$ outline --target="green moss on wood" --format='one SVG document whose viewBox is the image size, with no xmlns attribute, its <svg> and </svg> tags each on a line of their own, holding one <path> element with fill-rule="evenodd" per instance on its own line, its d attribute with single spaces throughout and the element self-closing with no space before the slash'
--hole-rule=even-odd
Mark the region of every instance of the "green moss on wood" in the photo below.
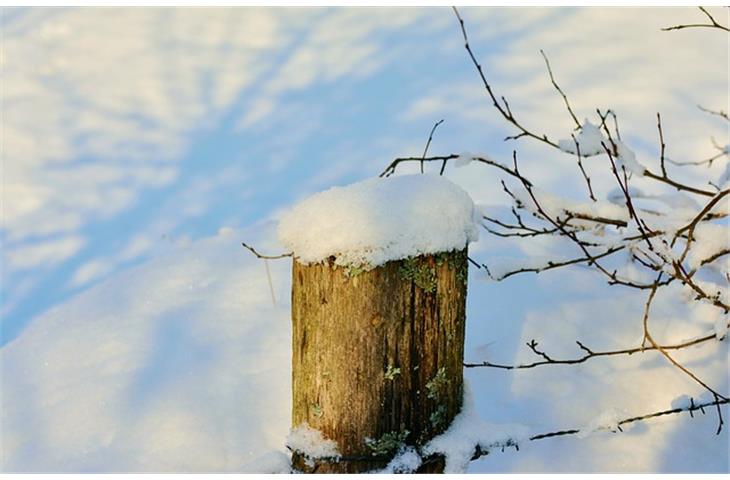
<svg viewBox="0 0 730 480">
<path fill-rule="evenodd" d="M 414 282 L 416 286 L 425 292 L 430 293 L 435 291 L 437 284 L 437 276 L 435 267 L 434 267 L 427 262 L 421 261 L 417 258 L 408 258 L 403 261 L 399 271 L 404 279 Z"/>
<path fill-rule="evenodd" d="M 426 385 L 428 391 L 428 395 L 427 395 L 429 399 L 437 399 L 442 391 L 444 391 L 448 386 L 450 381 L 447 376 L 445 368 L 441 367 L 436 374 Z"/>
<path fill-rule="evenodd" d="M 399 450 L 405 443 L 410 432 L 407 430 L 403 430 L 399 432 L 394 431 L 383 434 L 380 438 L 376 440 L 369 438 L 365 438 L 365 445 L 370 449 L 373 456 L 383 456 L 391 454 Z"/>
<path fill-rule="evenodd" d="M 345 271 L 345 275 L 350 278 L 355 277 L 369 270 L 366 266 L 348 266 Z"/>
<path fill-rule="evenodd" d="M 439 405 L 435 411 L 430 415 L 430 421 L 433 428 L 437 427 L 441 425 L 446 419 L 447 413 L 447 409 L 445 405 Z"/>
<path fill-rule="evenodd" d="M 401 373 L 401 369 L 395 367 L 391 364 L 389 364 L 384 375 L 387 380 L 394 380 L 395 377 Z"/>
</svg>

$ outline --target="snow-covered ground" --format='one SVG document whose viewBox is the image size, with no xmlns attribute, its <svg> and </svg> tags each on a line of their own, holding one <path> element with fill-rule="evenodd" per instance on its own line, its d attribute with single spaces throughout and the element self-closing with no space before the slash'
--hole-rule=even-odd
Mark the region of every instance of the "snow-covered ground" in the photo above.
<svg viewBox="0 0 730 480">
<path fill-rule="evenodd" d="M 290 323 L 288 307 L 288 266 L 283 262 L 271 264 L 278 304 L 274 307 L 263 264 L 253 259 L 240 245 L 241 235 L 223 231 L 221 235 L 178 248 L 115 277 L 42 316 L 2 352 L 2 466 L 7 471 L 237 471 L 254 455 L 282 445 L 289 427 Z M 248 239 L 266 248 L 261 235 L 246 234 Z"/>
<path fill-rule="evenodd" d="M 0 334 L 0 468 L 4 471 L 257 471 L 281 469 L 290 418 L 290 258 L 267 262 L 274 292 L 269 287 L 267 266 L 240 246 L 242 240 L 264 253 L 282 253 L 290 248 L 277 242 L 275 220 L 295 201 L 319 191 L 374 177 L 395 157 L 422 154 L 426 134 L 437 119 L 446 119 L 434 136 L 430 153 L 485 152 L 472 155 L 509 163 L 513 148 L 541 194 L 559 194 L 577 201 L 586 195 L 573 155 L 547 150 L 535 141 L 501 142 L 517 132 L 494 112 L 464 49 L 457 23 L 450 9 L 1 9 L 2 34 L 3 162 Z M 709 158 L 730 141 L 725 120 L 697 110 L 697 104 L 718 110 L 728 104 L 728 45 L 724 33 L 703 29 L 662 32 L 661 27 L 705 19 L 697 9 L 562 8 L 494 9 L 466 8 L 462 11 L 474 50 L 498 94 L 505 94 L 518 117 L 571 152 L 574 125 L 546 74 L 539 50 L 544 49 L 580 120 L 596 124 L 595 107 L 617 111 L 626 153 L 621 161 L 639 177 L 644 167 L 658 169 L 657 111 L 661 111 L 668 158 L 686 162 Z M 640 345 L 644 294 L 610 286 L 582 266 L 518 276 L 494 283 L 480 270 L 470 269 L 466 362 L 518 363 L 536 360 L 525 344 L 533 338 L 553 357 L 580 356 L 576 339 L 597 350 Z M 490 438 L 517 423 L 532 433 L 608 425 L 617 418 L 663 410 L 701 396 L 702 389 L 654 352 L 625 357 L 597 358 L 575 366 L 545 366 L 517 372 L 474 367 L 465 371 L 479 419 L 470 437 Z M 594 471 L 723 472 L 730 470 L 728 427 L 716 437 L 717 415 L 709 409 L 706 415 L 672 415 L 636 424 L 625 432 L 551 438 L 496 452 L 469 464 L 470 472 Z M 652 333 L 663 343 L 725 330 L 716 310 L 682 301 L 682 287 L 663 288 L 652 310 Z M 575 256 L 551 241 L 507 241 L 481 232 L 469 255 L 489 265 L 494 276 L 512 266 Z M 487 213 L 500 215 L 508 202 L 495 174 L 466 154 L 445 173 Z M 727 338 L 677 352 L 676 357 L 722 393 L 730 388 Z M 599 201 L 589 207 L 600 213 L 616 212 L 616 188 L 596 143 L 601 135 L 589 126 L 577 137 L 598 154 L 584 161 Z M 709 167 L 667 167 L 694 185 L 728 181 L 727 157 Z M 637 195 L 671 212 L 697 208 L 666 189 L 643 189 Z M 704 249 L 727 245 L 727 226 L 703 225 L 696 232 Z M 700 261 L 708 251 L 696 250 L 689 263 Z M 405 165 L 398 173 L 417 173 L 418 165 Z"/>
<path fill-rule="evenodd" d="M 266 223 L 241 231 L 222 230 L 219 235 L 175 248 L 146 263 L 115 276 L 36 319 L 26 331 L 2 350 L 2 464 L 5 471 L 233 471 L 280 468 L 290 421 L 290 381 L 289 258 L 269 262 L 274 292 L 269 289 L 264 263 L 239 246 L 243 239 L 265 252 L 282 252 L 275 238 L 275 224 Z M 634 317 L 641 300 L 599 287 L 591 272 L 577 271 L 545 275 L 521 284 L 519 293 L 508 282 L 491 282 L 472 270 L 468 298 L 467 360 L 520 361 L 530 357 L 523 343 L 534 337 L 553 354 L 575 355 L 574 338 L 589 345 L 610 347 L 639 342 L 641 331 Z M 486 425 L 522 424 L 532 433 L 590 425 L 593 419 L 614 411 L 626 416 L 665 409 L 681 394 L 700 396 L 697 386 L 653 352 L 626 358 L 592 360 L 580 366 L 547 366 L 515 373 L 485 369 L 466 369 L 466 375 L 475 399 L 475 409 Z M 520 450 L 497 451 L 469 465 L 470 472 L 585 471 L 728 471 L 728 428 L 716 437 L 717 417 L 710 411 L 705 415 L 678 415 L 652 420 L 619 434 L 602 430 L 585 438 L 563 437 L 524 444 Z M 727 342 L 713 342 L 679 356 L 718 388 L 727 391 Z M 667 301 L 662 309 L 674 339 L 692 336 L 703 329 L 692 324 L 677 304 Z M 521 316 L 504 316 L 505 311 L 514 311 L 515 294 L 526 299 L 542 297 L 544 302 L 523 302 Z"/>
</svg>

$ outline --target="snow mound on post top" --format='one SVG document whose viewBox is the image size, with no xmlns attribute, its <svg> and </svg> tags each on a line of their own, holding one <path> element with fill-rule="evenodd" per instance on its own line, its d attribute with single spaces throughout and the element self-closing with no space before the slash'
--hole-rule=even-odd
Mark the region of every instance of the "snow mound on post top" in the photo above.
<svg viewBox="0 0 730 480">
<path fill-rule="evenodd" d="M 295 206 L 281 218 L 278 229 L 279 239 L 301 263 L 317 263 L 334 255 L 336 264 L 372 268 L 390 261 L 415 256 L 462 249 L 470 242 L 478 239 L 477 211 L 471 198 L 465 191 L 444 177 L 424 174 L 370 179 L 344 187 L 335 187 L 307 198 Z"/>
</svg>

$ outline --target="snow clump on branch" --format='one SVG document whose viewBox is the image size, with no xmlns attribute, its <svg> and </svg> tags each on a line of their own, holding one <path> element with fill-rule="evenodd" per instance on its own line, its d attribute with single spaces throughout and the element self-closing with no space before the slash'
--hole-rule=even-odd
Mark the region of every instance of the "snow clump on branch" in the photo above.
<svg viewBox="0 0 730 480">
<path fill-rule="evenodd" d="M 587 157 L 594 156 L 606 153 L 606 148 L 611 145 L 611 141 L 601 132 L 600 127 L 593 124 L 587 119 L 586 119 L 580 129 L 579 133 L 570 139 L 563 139 L 558 141 L 558 148 L 565 152 L 577 155 L 579 150 L 581 157 Z M 615 159 L 617 167 L 623 167 L 629 172 L 642 177 L 647 169 L 636 160 L 636 155 L 626 144 L 619 140 L 614 142 L 616 149 Z"/>
<path fill-rule="evenodd" d="M 594 156 L 605 152 L 602 142 L 607 145 L 608 141 L 604 136 L 598 126 L 594 125 L 586 118 L 583 125 L 582 125 L 578 134 L 575 138 L 559 140 L 558 145 L 560 149 L 568 153 L 577 154 L 576 144 L 577 142 L 579 147 L 581 156 Z"/>
</svg>

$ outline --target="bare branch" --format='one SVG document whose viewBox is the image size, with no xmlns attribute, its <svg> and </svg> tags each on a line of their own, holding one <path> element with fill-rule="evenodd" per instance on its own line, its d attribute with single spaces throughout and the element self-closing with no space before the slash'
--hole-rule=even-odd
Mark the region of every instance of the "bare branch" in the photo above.
<svg viewBox="0 0 730 480">
<path fill-rule="evenodd" d="M 527 129 L 515 118 L 503 96 L 502 97 L 505 106 L 502 106 L 495 95 L 490 84 L 486 78 L 482 67 L 476 59 L 469 43 L 464 21 L 460 15 L 456 7 L 452 7 L 460 26 L 465 46 L 473 65 L 474 65 L 491 100 L 493 105 L 502 116 L 506 120 L 521 131 L 515 135 L 506 137 L 506 140 L 514 140 L 525 137 L 533 138 L 562 152 L 557 143 L 548 139 L 545 134 L 537 134 Z M 714 196 L 713 192 L 683 184 L 664 175 L 658 175 L 647 169 L 644 176 L 669 185 L 679 190 L 705 196 Z M 610 110 L 601 118 L 604 123 L 609 114 L 613 115 L 617 136 L 619 136 L 618 130 L 618 126 L 615 114 Z"/>
<path fill-rule="evenodd" d="M 606 257 L 624 249 L 624 246 L 610 248 L 602 253 L 589 256 L 585 256 L 563 261 L 549 261 L 546 265 L 537 267 L 524 267 L 510 271 L 496 278 L 492 277 L 495 280 L 503 280 L 517 274 L 533 272 L 534 273 L 538 273 L 566 266 L 587 263 L 593 263 L 598 259 Z"/>
<path fill-rule="evenodd" d="M 563 91 L 559 86 L 555 80 L 548 58 L 541 48 L 540 52 L 545 62 L 549 75 L 551 81 L 554 87 L 558 92 L 561 96 L 570 115 L 576 126 L 576 129 L 580 129 L 581 125 L 578 119 L 572 109 L 569 102 L 567 97 Z"/>
<path fill-rule="evenodd" d="M 722 110 L 715 111 L 715 110 L 708 109 L 699 105 L 697 107 L 702 111 L 712 115 L 718 116 L 726 120 L 726 121 L 730 121 L 730 116 L 729 118 L 728 113 Z"/>
<path fill-rule="evenodd" d="M 576 149 L 577 162 L 580 170 L 587 185 L 589 194 L 589 198 L 595 202 L 597 201 L 592 190 L 591 181 L 584 168 L 581 159 L 580 145 L 576 139 L 575 135 L 571 133 L 571 138 L 573 139 Z"/>
<path fill-rule="evenodd" d="M 689 407 L 670 409 L 628 418 L 622 420 L 618 422 L 618 426 L 620 426 L 663 416 L 687 412 L 691 413 L 698 410 L 703 410 L 704 407 L 716 406 L 717 407 L 730 403 L 728 399 L 724 397 L 713 401 L 696 404 L 692 403 Z M 580 429 L 571 429 L 541 434 L 530 437 L 531 441 L 565 435 L 570 435 L 579 433 Z"/>
<path fill-rule="evenodd" d="M 657 126 L 659 134 L 660 144 L 660 164 L 663 177 L 667 177 L 667 173 L 665 165 L 665 147 L 666 147 L 663 134 L 660 113 L 657 113 Z"/>
<path fill-rule="evenodd" d="M 422 157 L 422 160 L 420 164 L 420 171 L 422 175 L 424 172 L 424 163 L 423 159 L 426 157 L 429 148 L 432 141 L 433 135 L 439 125 L 444 122 L 443 118 L 433 125 L 431 130 L 426 144 L 424 150 Z M 445 167 L 446 162 L 444 160 L 443 168 L 442 166 L 441 174 L 443 174 L 443 170 Z"/>
<path fill-rule="evenodd" d="M 723 423 L 720 408 L 730 402 L 727 398 L 722 397 L 709 401 L 695 403 L 694 399 L 690 399 L 690 406 L 680 407 L 648 413 L 637 416 L 621 419 L 616 423 L 620 431 L 622 426 L 644 421 L 664 416 L 673 415 L 688 412 L 693 419 L 695 411 L 701 411 L 704 415 L 706 407 L 716 407 L 720 417 L 720 424 L 717 433 L 720 433 Z M 321 457 L 316 459 L 317 464 L 334 463 L 345 461 L 379 460 L 386 462 L 390 460 L 392 455 L 345 455 L 334 457 Z M 492 450 L 497 448 L 503 450 L 507 447 L 514 447 L 519 451 L 519 444 L 513 440 L 507 440 L 489 445 L 477 445 L 471 459 L 472 461 L 489 454 Z M 561 436 L 575 435 L 583 431 L 578 428 L 551 431 L 529 436 L 528 441 L 536 441 Z M 428 456 L 422 455 L 423 459 L 421 465 L 426 465 L 440 460 L 440 456 L 437 454 Z M 419 455 L 423 452 L 419 449 Z"/>
<path fill-rule="evenodd" d="M 446 161 L 453 160 L 459 158 L 459 154 L 452 154 L 443 156 L 423 157 L 409 157 L 397 158 L 392 161 L 378 177 L 387 177 L 392 175 L 396 170 L 399 164 L 407 162 L 423 162 L 442 161 Z"/>
<path fill-rule="evenodd" d="M 629 193 L 628 180 L 625 169 L 622 165 L 623 181 L 619 175 L 612 151 L 608 147 L 605 143 L 601 143 L 610 161 L 613 173 L 625 198 L 628 211 L 630 216 L 635 222 L 642 236 L 643 240 L 645 240 L 650 250 L 653 250 L 654 248 L 648 235 L 644 225 L 639 218 L 633 205 L 632 199 Z M 608 129 L 604 126 L 605 130 L 609 136 L 609 140 L 612 145 L 613 152 L 617 152 L 617 148 L 610 136 Z"/>
<path fill-rule="evenodd" d="M 703 196 L 712 197 L 715 193 L 709 190 L 705 190 L 680 183 L 667 177 L 661 176 L 654 173 L 647 169 L 644 173 L 645 177 L 664 183 L 673 187 L 679 191 L 683 191 Z"/>
<path fill-rule="evenodd" d="M 535 134 L 524 127 L 515 117 L 511 111 L 507 102 L 502 95 L 504 106 L 501 105 L 493 91 L 491 86 L 486 77 L 480 64 L 477 60 L 470 46 L 467 33 L 464 22 L 456 7 L 452 7 L 455 14 L 460 25 L 465 47 L 473 64 L 477 70 L 484 86 L 494 106 L 503 117 L 520 131 L 519 135 L 507 137 L 506 139 L 517 139 L 523 137 L 529 137 L 544 143 L 558 149 L 558 144 L 552 141 L 544 134 Z"/>
<path fill-rule="evenodd" d="M 718 23 L 714 18 L 704 7 L 700 6 L 699 9 L 708 19 L 710 23 L 704 23 L 686 24 L 676 25 L 671 27 L 667 27 L 660 29 L 663 31 L 668 31 L 679 30 L 689 28 L 716 28 L 728 32 L 730 32 L 729 28 Z"/>
<path fill-rule="evenodd" d="M 275 255 L 269 256 L 271 255 L 263 255 L 259 253 L 251 246 L 243 242 L 242 241 L 242 246 L 248 250 L 259 259 L 272 260 L 284 258 L 293 256 L 292 252 Z"/>
<path fill-rule="evenodd" d="M 580 341 L 575 341 L 580 349 L 586 352 L 583 356 L 574 358 L 564 359 L 551 359 L 516 365 L 502 364 L 485 361 L 478 363 L 464 363 L 464 368 L 478 368 L 483 367 L 507 370 L 516 370 L 529 369 L 547 365 L 574 365 L 583 363 L 591 359 L 602 357 L 622 356 L 625 355 L 630 356 L 637 353 L 642 353 L 652 351 L 658 351 L 660 348 L 664 350 L 678 350 L 716 340 L 716 335 L 713 333 L 704 336 L 678 343 L 672 344 L 658 345 L 659 348 L 653 345 L 619 349 L 595 351 L 587 347 Z M 728 325 L 730 328 L 730 321 Z"/>
<path fill-rule="evenodd" d="M 721 150 L 721 152 L 711 157 L 704 160 L 696 161 L 675 161 L 671 159 L 667 158 L 667 161 L 675 165 L 680 166 L 697 166 L 706 165 L 709 167 L 718 159 L 728 154 Z"/>
<path fill-rule="evenodd" d="M 610 109 L 607 113 L 611 115 L 613 119 L 614 125 L 614 129 L 618 140 L 621 140 L 621 136 L 619 130 L 617 117 L 614 111 Z"/>
<path fill-rule="evenodd" d="M 719 423 L 717 434 L 721 432 L 723 424 L 722 416 L 720 407 L 729 403 L 730 400 L 723 398 L 716 398 L 712 401 L 708 401 L 696 404 L 692 398 L 690 405 L 686 407 L 681 407 L 649 413 L 623 419 L 617 422 L 617 429 L 621 431 L 622 426 L 644 421 L 659 417 L 687 412 L 694 418 L 693 412 L 700 411 L 704 414 L 704 407 L 716 407 L 718 413 Z M 494 448 L 499 448 L 503 451 L 505 447 L 514 447 L 519 451 L 519 446 L 515 441 L 507 440 L 508 441 L 484 446 L 478 444 L 470 460 L 475 460 L 490 453 Z M 576 435 L 583 430 L 576 428 L 571 429 L 566 429 L 543 433 L 529 437 L 529 441 L 534 441 L 552 438 L 554 437 Z M 435 458 L 427 458 L 422 462 L 425 464 L 435 461 Z"/>
<path fill-rule="evenodd" d="M 643 319 L 644 337 L 644 341 L 647 341 L 663 355 L 669 362 L 686 374 L 696 382 L 712 393 L 716 398 L 720 398 L 724 400 L 729 400 L 720 394 L 702 380 L 695 374 L 677 361 L 660 345 L 655 341 L 650 332 L 648 327 L 649 313 L 653 300 L 658 289 L 659 284 L 664 272 L 660 272 L 650 293 L 646 303 Z"/>
</svg>

